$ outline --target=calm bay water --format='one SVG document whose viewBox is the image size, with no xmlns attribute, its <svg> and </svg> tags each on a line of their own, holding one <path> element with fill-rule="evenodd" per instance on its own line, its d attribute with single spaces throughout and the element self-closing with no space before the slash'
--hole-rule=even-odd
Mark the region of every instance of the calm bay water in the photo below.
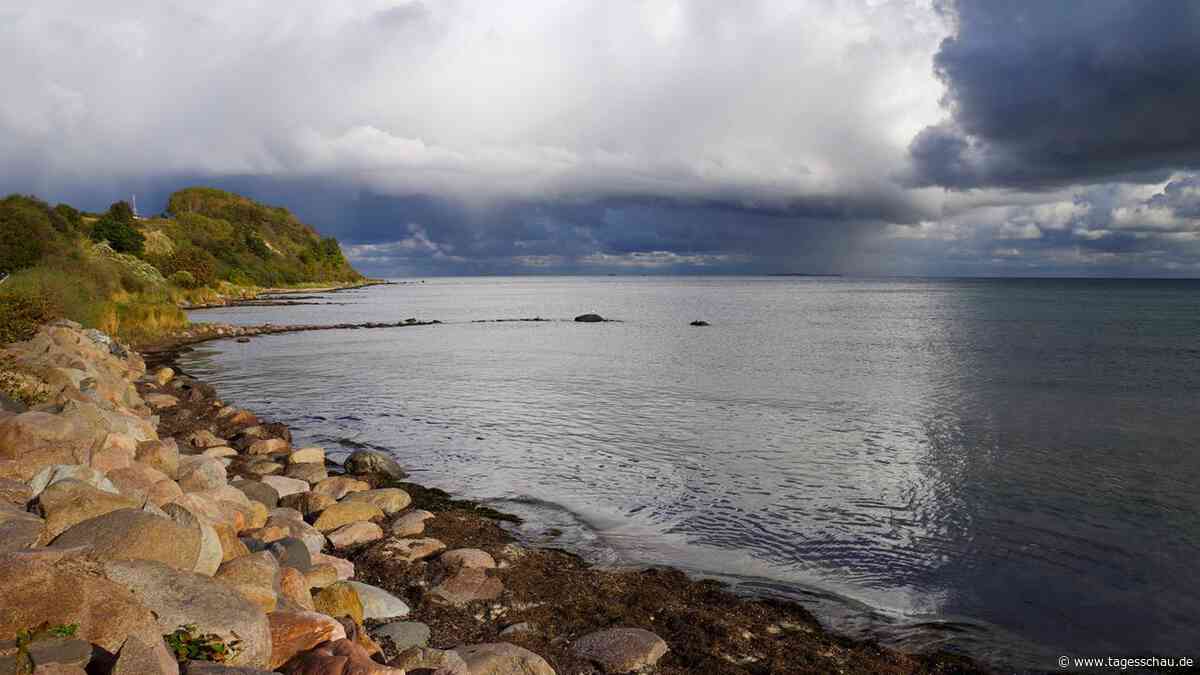
<svg viewBox="0 0 1200 675">
<path fill-rule="evenodd" d="M 1052 280 L 883 280 L 772 278 L 615 278 L 438 279 L 320 296 L 333 305 L 207 310 L 192 319 L 241 323 L 321 323 L 441 319 L 444 326 L 304 333 L 204 345 L 183 359 L 183 367 L 215 384 L 223 397 L 293 426 L 298 440 L 346 451 L 365 445 L 389 450 L 421 481 L 527 516 L 522 537 L 572 547 L 603 563 L 667 563 L 732 581 L 743 591 L 797 598 L 835 628 L 913 649 L 950 646 L 1009 668 L 1055 669 L 1055 656 L 1200 656 L 1200 286 L 1200 282 Z M 621 322 L 578 325 L 568 319 L 590 310 Z M 471 323 L 536 316 L 567 321 Z M 712 322 L 706 329 L 687 326 L 693 318 Z"/>
</svg>

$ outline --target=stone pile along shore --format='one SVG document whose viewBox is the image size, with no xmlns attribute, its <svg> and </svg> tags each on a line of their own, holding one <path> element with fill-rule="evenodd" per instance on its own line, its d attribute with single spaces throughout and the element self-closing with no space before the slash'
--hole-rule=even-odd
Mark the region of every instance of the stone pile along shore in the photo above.
<svg viewBox="0 0 1200 675">
<path fill-rule="evenodd" d="M 23 401 L 0 396 L 0 673 L 234 674 L 353 675 L 432 673 L 439 675 L 533 675 L 619 673 L 979 672 L 969 661 L 944 655 L 911 656 L 826 635 L 800 607 L 735 598 L 711 582 L 695 581 L 672 569 L 598 570 L 565 552 L 522 547 L 501 525 L 504 515 L 406 481 L 404 469 L 382 451 L 357 450 L 338 465 L 319 447 L 293 447 L 289 429 L 219 400 L 211 387 L 164 366 L 148 373 L 143 357 L 101 333 L 63 320 L 44 327 L 32 340 L 3 347 L 8 390 L 20 389 Z M 269 327 L 259 331 L 211 326 L 180 335 L 172 344 L 314 327 Z"/>
</svg>

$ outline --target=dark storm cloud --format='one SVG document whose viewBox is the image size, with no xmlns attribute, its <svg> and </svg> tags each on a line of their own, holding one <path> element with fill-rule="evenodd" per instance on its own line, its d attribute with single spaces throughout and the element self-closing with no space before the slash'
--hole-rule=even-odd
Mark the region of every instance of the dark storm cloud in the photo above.
<svg viewBox="0 0 1200 675">
<path fill-rule="evenodd" d="M 951 114 L 948 121 L 923 129 L 909 147 L 915 170 L 909 178 L 914 184 L 970 188 L 990 185 L 1034 189 L 1103 179 L 1161 181 L 1170 171 L 1200 165 L 1200 56 L 1200 3 L 1183 1 L 1097 0 L 1086 2 L 947 0 L 942 9 L 954 19 L 955 33 L 943 41 L 933 61 L 937 73 L 947 87 L 944 101 Z"/>
</svg>

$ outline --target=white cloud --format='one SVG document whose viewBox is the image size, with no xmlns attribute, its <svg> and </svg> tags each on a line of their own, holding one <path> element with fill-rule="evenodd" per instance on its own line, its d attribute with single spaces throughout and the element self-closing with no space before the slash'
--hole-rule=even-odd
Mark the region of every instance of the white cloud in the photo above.
<svg viewBox="0 0 1200 675">
<path fill-rule="evenodd" d="M 486 3 L 367 0 L 353 3 L 269 2 L 150 3 L 134 0 L 79 5 L 65 0 L 38 0 L 0 11 L 0 71 L 11 94 L 0 101 L 0 145 L 17 144 L 46 156 L 45 177 L 92 172 L 134 176 L 169 171 L 336 177 L 395 194 L 431 193 L 463 198 L 588 197 L 608 194 L 715 198 L 769 205 L 807 197 L 844 198 L 899 192 L 887 176 L 902 165 L 911 133 L 937 117 L 940 88 L 928 64 L 946 28 L 927 0 L 854 0 L 710 2 L 673 0 Z"/>
</svg>

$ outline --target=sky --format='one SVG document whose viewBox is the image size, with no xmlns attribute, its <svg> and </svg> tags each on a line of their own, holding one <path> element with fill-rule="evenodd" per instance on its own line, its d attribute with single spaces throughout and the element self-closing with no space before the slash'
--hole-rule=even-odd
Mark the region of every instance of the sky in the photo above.
<svg viewBox="0 0 1200 675">
<path fill-rule="evenodd" d="M 555 0 L 184 1 L 180 0 L 0 0 L 0 193 L 22 192 L 96 211 L 136 193 L 141 212 L 161 211 L 170 192 L 189 185 L 215 185 L 290 209 L 324 233 L 337 236 L 356 267 L 372 275 L 636 273 L 838 273 L 855 275 L 1200 276 L 1200 3 L 1181 0 Z"/>
</svg>

